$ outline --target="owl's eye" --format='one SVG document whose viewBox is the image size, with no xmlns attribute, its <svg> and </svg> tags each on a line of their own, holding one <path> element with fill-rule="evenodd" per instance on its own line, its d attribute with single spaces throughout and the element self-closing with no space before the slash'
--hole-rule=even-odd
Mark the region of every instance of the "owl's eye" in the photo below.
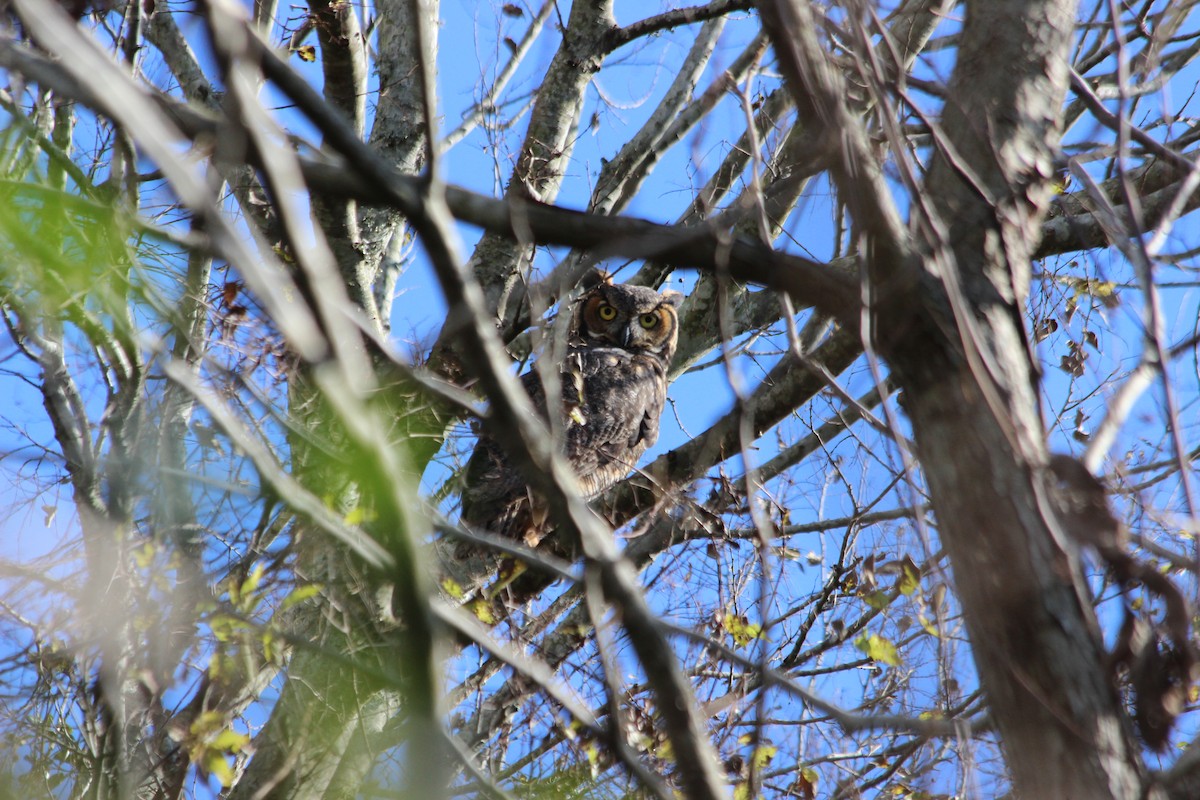
<svg viewBox="0 0 1200 800">
<path fill-rule="evenodd" d="M 640 315 L 639 321 L 642 326 L 647 329 L 653 328 L 659 324 L 660 320 L 659 314 L 651 313 Z"/>
<path fill-rule="evenodd" d="M 603 304 L 598 307 L 597 313 L 600 319 L 607 322 L 616 318 L 617 314 L 617 308 L 607 304 Z"/>
</svg>

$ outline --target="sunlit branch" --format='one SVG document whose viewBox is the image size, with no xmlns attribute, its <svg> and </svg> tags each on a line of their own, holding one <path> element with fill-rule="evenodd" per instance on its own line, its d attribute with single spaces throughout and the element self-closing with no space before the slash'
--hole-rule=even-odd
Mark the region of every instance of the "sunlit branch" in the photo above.
<svg viewBox="0 0 1200 800">
<path fill-rule="evenodd" d="M 852 527 L 867 527 L 881 522 L 913 518 L 928 511 L 927 505 L 916 508 L 903 508 L 869 512 L 845 517 L 833 518 L 806 523 L 801 523 L 779 526 L 775 536 L 782 537 L 815 533 L 820 533 Z M 730 528 L 726 533 L 733 538 L 752 538 L 755 534 L 755 529 L 745 528 Z"/>
<path fill-rule="evenodd" d="M 717 653 L 726 660 L 753 671 L 757 680 L 761 679 L 763 686 L 782 689 L 811 707 L 829 715 L 847 733 L 869 730 L 901 730 L 922 736 L 959 736 L 965 731 L 970 735 L 990 728 L 988 721 L 963 722 L 955 720 L 924 719 L 892 715 L 857 715 L 845 710 L 800 686 L 785 674 L 772 668 L 760 672 L 758 663 L 706 635 L 663 621 L 661 625 L 675 635 L 692 640 Z"/>
<path fill-rule="evenodd" d="M 449 627 L 466 636 L 486 653 L 511 667 L 536 685 L 540 691 L 544 692 L 572 714 L 588 733 L 597 734 L 601 732 L 599 726 L 590 710 L 582 706 L 558 681 L 548 666 L 541 662 L 528 658 L 513 648 L 499 642 L 474 618 L 456 606 L 452 606 L 439 600 L 432 603 L 433 612 Z"/>
<path fill-rule="evenodd" d="M 636 39 L 679 26 L 700 22 L 726 15 L 732 12 L 748 10 L 754 7 L 754 0 L 714 0 L 707 5 L 687 7 L 664 12 L 656 16 L 646 18 L 624 27 L 611 30 L 604 41 L 609 50 L 614 50 Z"/>
<path fill-rule="evenodd" d="M 642 784 L 660 800 L 668 800 L 673 794 L 658 776 L 649 771 L 629 745 L 626 732 L 628 722 L 621 706 L 626 694 L 622 689 L 620 678 L 621 671 L 615 653 L 615 642 L 609 630 L 609 624 L 605 619 L 606 611 L 599 573 L 593 566 L 586 574 L 583 605 L 587 609 L 593 628 L 607 699 L 607 739 L 616 758 L 638 777 Z"/>
</svg>

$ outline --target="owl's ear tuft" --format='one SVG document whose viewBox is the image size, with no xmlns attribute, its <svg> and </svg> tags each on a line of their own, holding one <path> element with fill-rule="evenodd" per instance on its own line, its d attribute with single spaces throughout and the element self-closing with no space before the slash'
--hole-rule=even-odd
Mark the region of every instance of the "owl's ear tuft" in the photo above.
<svg viewBox="0 0 1200 800">
<path fill-rule="evenodd" d="M 612 274 L 603 269 L 596 267 L 592 267 L 585 272 L 580 279 L 578 286 L 584 297 L 590 292 L 602 285 L 613 285 L 613 278 Z"/>
<path fill-rule="evenodd" d="M 680 306 L 684 298 L 684 297 L 680 292 L 672 290 L 665 290 L 661 292 L 662 299 L 677 309 Z"/>
</svg>

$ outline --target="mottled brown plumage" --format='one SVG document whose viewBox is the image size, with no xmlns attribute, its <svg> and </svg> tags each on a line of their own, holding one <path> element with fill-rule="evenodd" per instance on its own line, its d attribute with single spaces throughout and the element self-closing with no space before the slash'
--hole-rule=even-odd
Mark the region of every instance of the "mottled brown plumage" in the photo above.
<svg viewBox="0 0 1200 800">
<path fill-rule="evenodd" d="M 657 440 L 660 418 L 666 399 L 667 372 L 677 344 L 678 326 L 676 308 L 682 296 L 675 292 L 660 293 L 639 286 L 602 284 L 583 297 L 577 306 L 567 356 L 559 367 L 562 389 L 559 447 L 576 472 L 583 495 L 591 499 L 630 473 L 645 450 Z M 466 524 L 535 546 L 548 532 L 546 504 L 530 490 L 507 454 L 488 435 L 482 435 L 466 468 L 462 518 Z M 546 395 L 536 368 L 520 378 L 538 413 L 547 418 Z"/>
</svg>

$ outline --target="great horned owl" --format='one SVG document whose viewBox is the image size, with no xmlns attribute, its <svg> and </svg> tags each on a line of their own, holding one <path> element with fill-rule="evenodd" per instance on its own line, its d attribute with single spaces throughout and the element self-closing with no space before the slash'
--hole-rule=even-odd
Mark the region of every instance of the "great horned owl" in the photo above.
<svg viewBox="0 0 1200 800">
<path fill-rule="evenodd" d="M 573 467 L 585 498 L 595 497 L 629 473 L 645 450 L 657 440 L 660 416 L 666 400 L 667 372 L 677 345 L 679 292 L 668 291 L 660 294 L 648 288 L 631 285 L 601 284 L 580 299 L 573 319 L 567 355 L 560 367 L 563 400 L 559 415 L 561 438 L 558 446 Z M 481 436 L 467 465 L 462 500 L 462 522 L 536 546 L 548 531 L 546 502 L 532 492 L 507 455 L 489 436 Z M 548 422 L 546 396 L 537 368 L 520 378 L 536 409 Z"/>
</svg>

